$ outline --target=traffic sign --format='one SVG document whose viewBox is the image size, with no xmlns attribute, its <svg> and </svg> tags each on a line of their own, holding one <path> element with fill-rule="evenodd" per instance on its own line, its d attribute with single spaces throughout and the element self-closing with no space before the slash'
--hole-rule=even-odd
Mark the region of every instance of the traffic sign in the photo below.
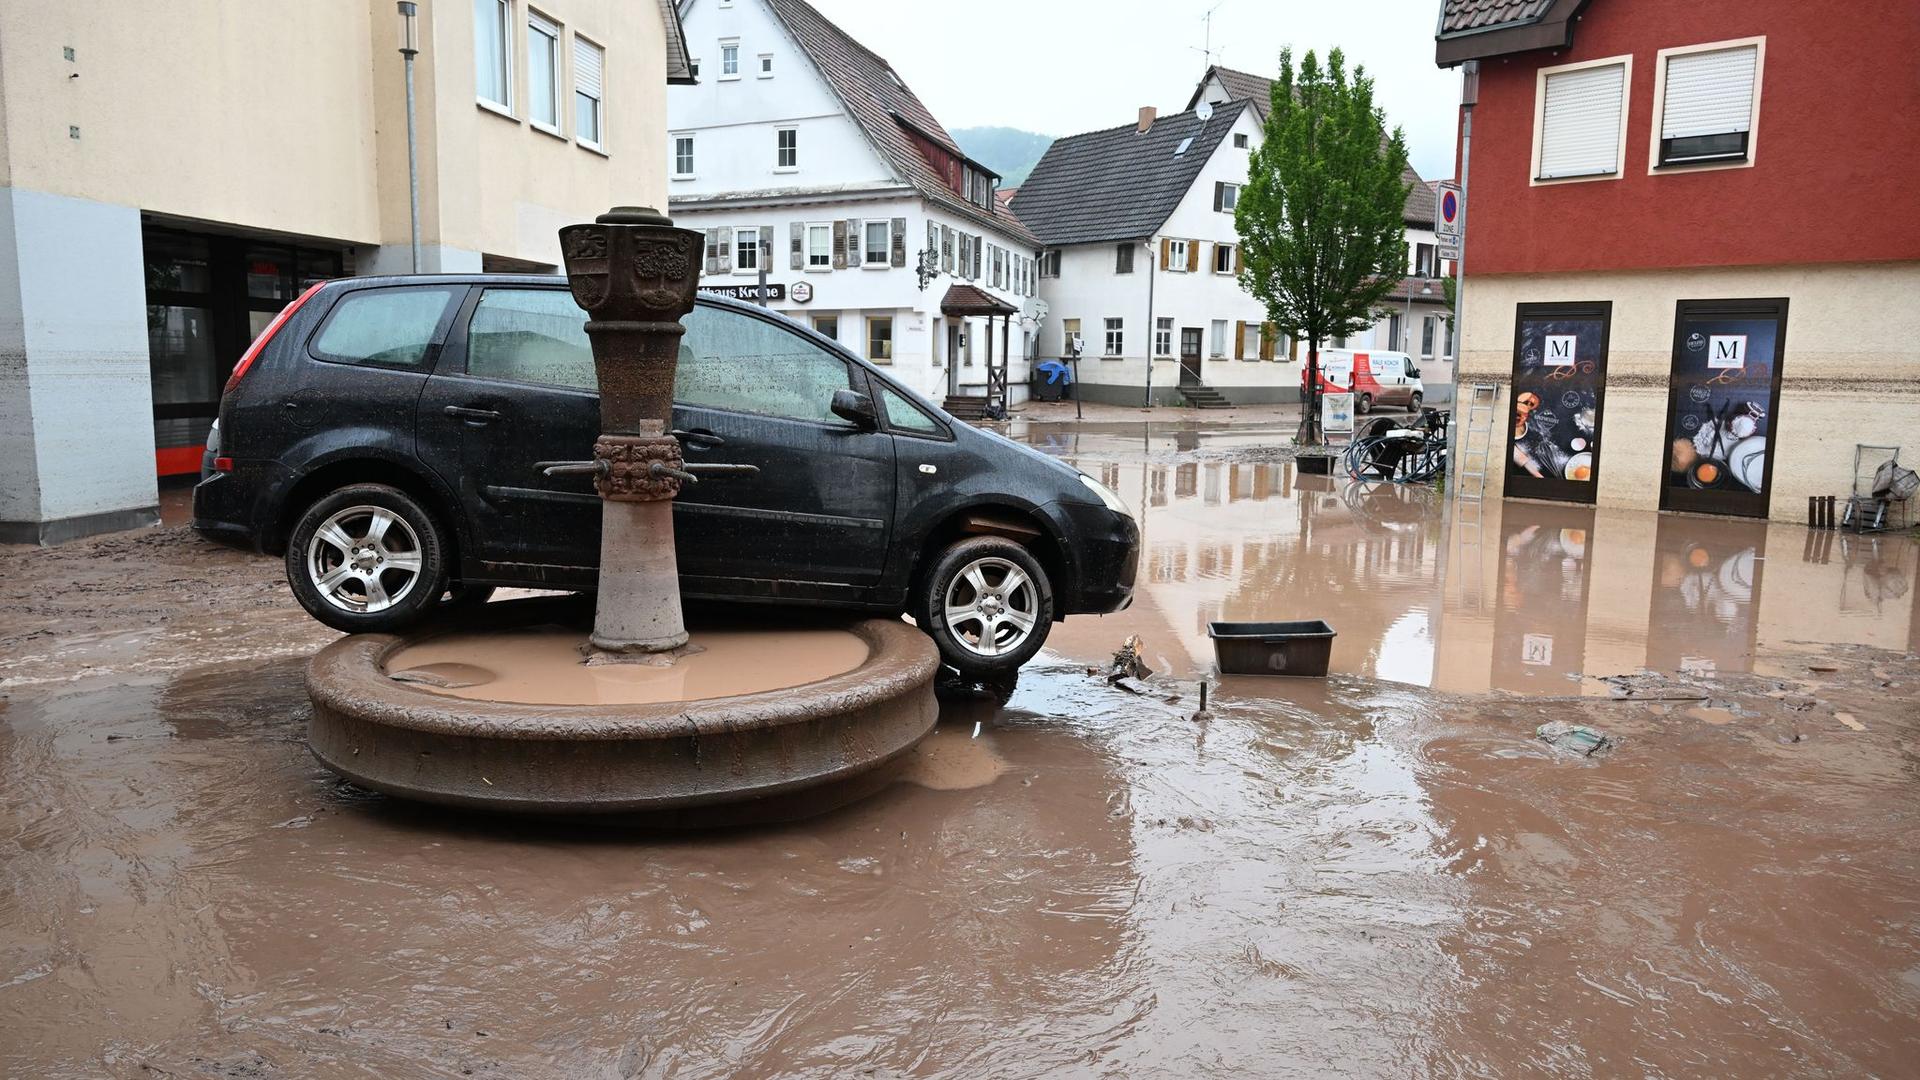
<svg viewBox="0 0 1920 1080">
<path fill-rule="evenodd" d="M 1438 184 L 1435 229 L 1440 258 L 1459 260 L 1464 216 L 1464 204 L 1462 192 L 1458 184 L 1451 181 L 1444 181 Z"/>
</svg>

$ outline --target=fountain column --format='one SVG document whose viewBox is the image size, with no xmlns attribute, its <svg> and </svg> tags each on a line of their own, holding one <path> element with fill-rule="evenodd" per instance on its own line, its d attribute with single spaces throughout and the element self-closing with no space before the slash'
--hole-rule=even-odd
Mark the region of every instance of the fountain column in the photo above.
<svg viewBox="0 0 1920 1080">
<path fill-rule="evenodd" d="M 670 433 L 673 390 L 685 314 L 692 310 L 702 255 L 703 234 L 673 227 L 668 218 L 650 207 L 617 207 L 589 224 L 572 225 L 559 232 L 572 297 L 585 310 L 600 397 L 602 432 L 594 445 L 595 486 L 603 501 L 600 571 L 591 646 L 605 656 L 666 653 L 686 645 L 674 540 L 672 503 L 687 475 L 678 442 Z"/>
</svg>

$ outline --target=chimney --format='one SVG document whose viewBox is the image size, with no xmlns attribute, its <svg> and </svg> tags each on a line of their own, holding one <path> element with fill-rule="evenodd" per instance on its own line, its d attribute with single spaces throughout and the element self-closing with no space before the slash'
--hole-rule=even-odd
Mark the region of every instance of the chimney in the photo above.
<svg viewBox="0 0 1920 1080">
<path fill-rule="evenodd" d="M 1139 109 L 1137 133 L 1145 133 L 1149 131 L 1157 116 L 1157 109 L 1152 106 L 1144 106 Z"/>
</svg>

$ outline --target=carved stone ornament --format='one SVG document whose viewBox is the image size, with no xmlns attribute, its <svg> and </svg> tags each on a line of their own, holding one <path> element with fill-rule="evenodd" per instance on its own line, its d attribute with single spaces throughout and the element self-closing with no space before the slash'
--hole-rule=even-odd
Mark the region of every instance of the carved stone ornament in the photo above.
<svg viewBox="0 0 1920 1080">
<path fill-rule="evenodd" d="M 595 442 L 594 458 L 607 466 L 596 478 L 596 489 L 602 498 L 611 501 L 646 502 L 672 499 L 679 493 L 681 481 L 672 475 L 652 476 L 652 465 L 657 462 L 673 469 L 682 469 L 684 462 L 678 441 L 670 436 L 653 437 L 603 434 Z"/>
</svg>

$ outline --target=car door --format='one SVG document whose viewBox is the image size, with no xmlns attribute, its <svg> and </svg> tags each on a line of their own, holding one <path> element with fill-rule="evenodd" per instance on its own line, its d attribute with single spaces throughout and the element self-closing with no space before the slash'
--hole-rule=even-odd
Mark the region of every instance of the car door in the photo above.
<svg viewBox="0 0 1920 1080">
<path fill-rule="evenodd" d="M 600 504 L 589 475 L 546 476 L 538 466 L 543 462 L 590 459 L 600 423 L 594 370 L 582 312 L 563 285 L 551 288 L 529 285 L 495 286 L 474 290 L 420 399 L 417 426 L 421 455 L 458 493 L 469 525 L 465 563 L 471 578 L 547 582 L 562 586 L 590 585 L 598 559 Z"/>
<path fill-rule="evenodd" d="M 687 327 L 677 371 L 675 421 L 688 463 L 755 465 L 755 474 L 708 475 L 682 489 L 674 507 L 683 587 L 691 595 L 738 595 L 856 600 L 883 575 L 893 523 L 895 487 L 893 438 L 833 415 L 831 404 L 835 390 L 867 389 L 850 360 L 769 314 L 702 302 L 683 321 Z"/>
</svg>

